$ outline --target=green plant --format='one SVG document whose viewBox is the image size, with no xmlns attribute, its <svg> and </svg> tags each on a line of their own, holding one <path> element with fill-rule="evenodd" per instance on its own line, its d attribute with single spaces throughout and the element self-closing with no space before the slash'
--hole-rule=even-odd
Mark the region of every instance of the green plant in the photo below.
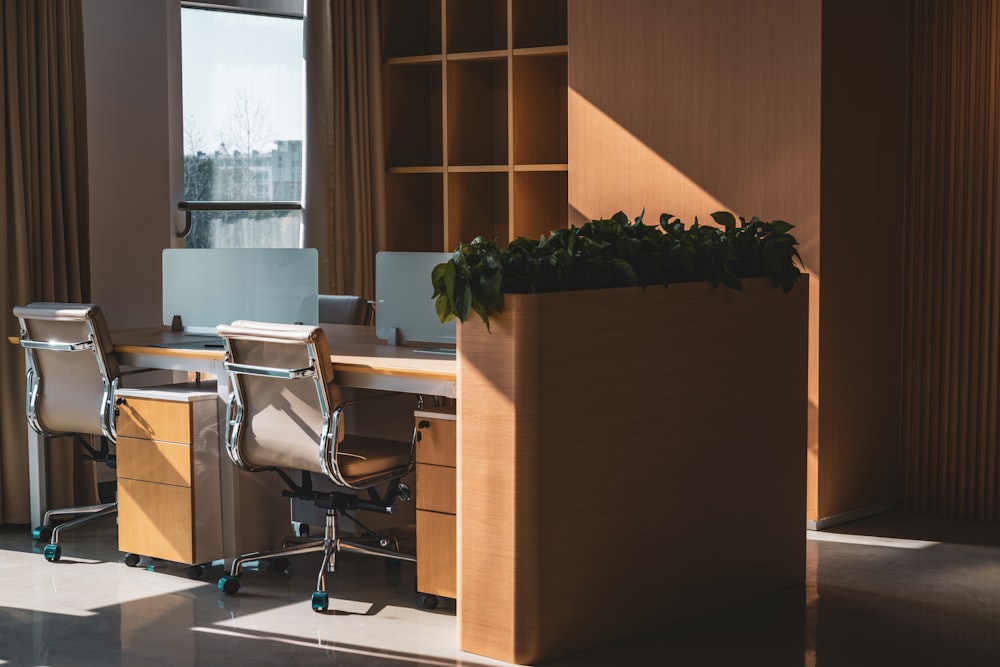
<svg viewBox="0 0 1000 667">
<path fill-rule="evenodd" d="M 671 214 L 662 214 L 658 228 L 644 224 L 642 213 L 632 223 L 622 211 L 607 219 L 589 221 L 582 226 L 556 230 L 536 241 L 520 237 L 501 250 L 495 241 L 477 237 L 467 244 L 460 244 L 447 262 L 437 265 L 432 273 L 436 311 L 442 322 L 457 318 L 464 322 L 473 311 L 489 326 L 489 317 L 502 311 L 504 293 L 532 293 L 660 284 L 703 281 L 741 291 L 743 278 L 766 277 L 786 292 L 791 290 L 801 273 L 795 262 L 801 263 L 789 222 L 779 221 L 766 222 L 754 217 L 748 221 L 725 211 L 711 214 L 717 226 L 701 226 L 697 220 L 689 227 Z"/>
</svg>

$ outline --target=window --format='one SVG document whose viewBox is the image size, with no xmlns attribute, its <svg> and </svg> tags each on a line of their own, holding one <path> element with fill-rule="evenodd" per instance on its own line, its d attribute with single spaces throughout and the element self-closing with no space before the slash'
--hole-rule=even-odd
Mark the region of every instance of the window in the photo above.
<svg viewBox="0 0 1000 667">
<path fill-rule="evenodd" d="M 301 247 L 304 119 L 303 30 L 301 17 L 221 9 L 217 1 L 210 7 L 185 2 L 181 10 L 183 121 L 184 208 L 187 222 L 185 242 L 188 248 L 222 248 Z M 227 3 L 245 6 L 246 2 Z"/>
</svg>

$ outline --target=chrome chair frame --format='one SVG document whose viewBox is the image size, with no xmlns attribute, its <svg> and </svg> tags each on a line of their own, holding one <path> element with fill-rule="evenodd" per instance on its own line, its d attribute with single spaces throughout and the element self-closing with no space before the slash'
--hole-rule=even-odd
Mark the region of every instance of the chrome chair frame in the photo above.
<svg viewBox="0 0 1000 667">
<path fill-rule="evenodd" d="M 347 551 L 385 558 L 390 565 L 403 561 L 416 562 L 415 556 L 400 553 L 396 538 L 380 538 L 348 511 L 362 510 L 391 514 L 395 499 L 409 500 L 409 490 L 399 479 L 414 468 L 415 430 L 410 442 L 409 464 L 406 470 L 395 468 L 366 478 L 360 483 L 349 480 L 338 463 L 338 444 L 344 439 L 343 418 L 345 407 L 368 399 L 342 400 L 333 405 L 327 390 L 332 378 L 326 377 L 316 341 L 312 339 L 298 343 L 305 347 L 308 363 L 307 367 L 291 368 L 246 364 L 233 361 L 235 354 L 224 327 L 219 327 L 226 349 L 225 369 L 230 376 L 232 389 L 226 406 L 225 447 L 230 458 L 239 468 L 252 472 L 271 471 L 277 473 L 289 488 L 283 494 L 288 497 L 309 500 L 325 510 L 324 538 L 310 541 L 288 540 L 278 549 L 252 552 L 233 559 L 229 574 L 220 579 L 217 587 L 229 596 L 240 590 L 239 575 L 245 563 L 268 560 L 279 562 L 289 556 L 318 552 L 324 553 L 311 603 L 315 611 L 326 611 L 328 604 L 325 575 L 336 571 L 336 553 Z M 286 471 L 276 466 L 254 466 L 242 452 L 242 432 L 246 419 L 246 403 L 240 380 L 240 375 L 272 378 L 290 381 L 309 381 L 313 383 L 322 419 L 317 448 L 319 470 L 336 485 L 348 489 L 369 491 L 369 500 L 337 491 L 317 492 L 312 489 L 308 471 L 303 471 L 304 484 L 297 484 Z M 367 533 L 378 540 L 378 547 L 342 538 L 338 531 L 338 515 L 347 516 Z M 380 497 L 374 490 L 375 485 L 390 482 L 386 493 Z M 380 394 L 369 399 L 383 398 L 394 394 Z M 259 323 L 238 322 L 234 325 Z"/>
<path fill-rule="evenodd" d="M 38 306 L 64 306 L 83 308 L 93 304 L 51 304 L 35 303 L 13 309 L 20 325 L 19 344 L 25 350 L 26 368 L 26 390 L 25 409 L 27 421 L 31 428 L 47 438 L 70 437 L 88 452 L 90 459 L 114 467 L 114 457 L 107 443 L 115 444 L 117 440 L 113 402 L 122 373 L 112 377 L 94 322 L 90 317 L 75 317 L 53 318 L 84 323 L 88 334 L 86 340 L 67 343 L 33 339 L 29 337 L 27 320 L 33 319 L 31 309 Z M 80 433 L 48 430 L 40 421 L 38 406 L 44 380 L 38 372 L 39 362 L 36 354 L 38 350 L 72 353 L 85 352 L 94 356 L 103 387 L 99 410 L 100 434 L 94 433 L 104 440 L 100 451 L 95 450 Z M 42 524 L 33 529 L 33 537 L 40 541 L 48 540 L 43 552 L 47 561 L 58 561 L 62 555 L 59 540 L 61 533 L 106 516 L 117 514 L 117 501 L 46 510 Z M 52 526 L 53 519 L 62 516 L 76 517 L 69 521 Z"/>
</svg>

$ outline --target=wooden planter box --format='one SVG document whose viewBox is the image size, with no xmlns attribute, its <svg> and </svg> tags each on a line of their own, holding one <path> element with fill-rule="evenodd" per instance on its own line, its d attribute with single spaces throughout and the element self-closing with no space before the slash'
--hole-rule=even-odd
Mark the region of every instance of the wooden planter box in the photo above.
<svg viewBox="0 0 1000 667">
<path fill-rule="evenodd" d="M 697 283 L 655 287 L 505 296 L 505 313 L 491 321 L 492 334 L 476 319 L 459 326 L 458 340 L 458 617 L 460 650 L 521 664 L 538 662 L 805 581 L 808 283 L 805 275 L 788 296 L 762 279 L 744 280 L 744 293 Z"/>
</svg>

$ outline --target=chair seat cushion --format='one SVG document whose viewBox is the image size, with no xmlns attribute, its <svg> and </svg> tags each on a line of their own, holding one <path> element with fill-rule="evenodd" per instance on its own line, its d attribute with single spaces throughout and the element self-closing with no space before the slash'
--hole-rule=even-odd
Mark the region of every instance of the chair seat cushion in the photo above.
<svg viewBox="0 0 1000 667">
<path fill-rule="evenodd" d="M 399 470 L 405 471 L 411 465 L 411 443 L 352 435 L 346 435 L 339 448 L 338 465 L 345 480 L 353 484 L 361 483 L 370 478 L 382 476 L 388 471 Z"/>
</svg>

